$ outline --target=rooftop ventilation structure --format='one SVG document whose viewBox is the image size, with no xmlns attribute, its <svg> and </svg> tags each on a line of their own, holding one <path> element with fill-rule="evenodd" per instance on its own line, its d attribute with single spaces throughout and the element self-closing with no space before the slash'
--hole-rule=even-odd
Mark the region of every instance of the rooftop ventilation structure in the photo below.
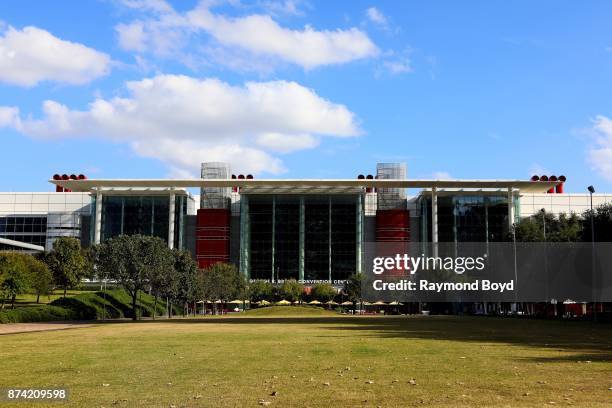
<svg viewBox="0 0 612 408">
<path fill-rule="evenodd" d="M 381 210 L 394 209 L 406 209 L 406 191 L 402 188 L 377 188 L 377 195 L 378 203 L 377 208 Z M 382 179 L 380 180 L 390 179 L 399 180 L 406 179 L 407 176 L 406 163 L 378 163 L 377 166 L 376 179 Z"/>
<path fill-rule="evenodd" d="M 229 207 L 230 195 L 231 187 L 206 187 L 201 188 L 200 201 L 200 208 L 205 209 L 225 209 Z M 230 166 L 228 163 L 220 162 L 206 162 L 201 164 L 201 179 L 230 179 Z"/>
</svg>

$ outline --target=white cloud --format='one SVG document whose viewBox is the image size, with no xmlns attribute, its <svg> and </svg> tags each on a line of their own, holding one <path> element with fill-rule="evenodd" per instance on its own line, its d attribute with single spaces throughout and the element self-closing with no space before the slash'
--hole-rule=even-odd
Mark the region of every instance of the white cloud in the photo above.
<svg viewBox="0 0 612 408">
<path fill-rule="evenodd" d="M 10 27 L 0 36 L 0 81 L 23 86 L 33 86 L 42 81 L 52 81 L 73 84 L 82 84 L 109 73 L 111 60 L 108 55 L 87 47 L 81 44 L 63 40 L 40 28 L 29 26 L 20 30 Z"/>
<path fill-rule="evenodd" d="M 19 113 L 19 109 L 15 107 L 6 107 L 0 106 L 0 127 L 8 127 L 15 126 L 18 120 Z"/>
<path fill-rule="evenodd" d="M 388 28 L 388 20 L 386 16 L 379 10 L 375 7 L 371 7 L 366 10 L 366 17 L 372 22 L 384 28 Z"/>
<path fill-rule="evenodd" d="M 142 22 L 136 22 L 129 24 L 120 24 L 115 27 L 115 29 L 119 35 L 119 45 L 122 49 L 142 52 L 146 50 L 144 27 Z"/>
<path fill-rule="evenodd" d="M 126 83 L 127 96 L 94 100 L 86 110 L 74 110 L 55 101 L 44 101 L 43 106 L 43 118 L 21 117 L 15 108 L 0 107 L 0 125 L 11 126 L 27 136 L 52 138 L 73 137 L 96 137 L 129 144 L 138 155 L 158 159 L 176 169 L 196 171 L 201 161 L 229 161 L 235 168 L 253 173 L 278 173 L 284 170 L 282 161 L 272 154 L 291 152 L 315 147 L 320 137 L 353 137 L 360 133 L 355 115 L 344 106 L 322 98 L 313 91 L 294 82 L 281 81 L 249 82 L 241 86 L 233 86 L 214 78 L 202 79 L 176 75 L 161 75 L 150 78 Z"/>
<path fill-rule="evenodd" d="M 594 144 L 588 149 L 588 158 L 593 169 L 599 173 L 604 179 L 612 181 L 612 119 L 605 116 L 600 115 L 596 117 L 593 126 L 593 130 L 595 133 Z"/>
<path fill-rule="evenodd" d="M 259 4 L 264 10 L 273 15 L 280 15 L 301 16 L 304 14 L 300 7 L 305 2 L 301 0 L 287 0 L 279 1 L 269 0 L 259 1 Z M 307 7 L 310 5 L 306 4 L 304 5 Z"/>
<path fill-rule="evenodd" d="M 185 13 L 179 13 L 172 9 L 161 11 L 157 9 L 150 18 L 116 25 L 120 46 L 127 50 L 142 52 L 150 52 L 163 56 L 197 52 L 205 54 L 207 50 L 216 50 L 217 63 L 225 62 L 217 60 L 220 55 L 228 56 L 227 66 L 236 65 L 232 58 L 233 52 L 219 53 L 219 47 L 246 53 L 250 59 L 264 58 L 268 64 L 288 63 L 311 69 L 326 65 L 341 64 L 378 55 L 379 50 L 366 33 L 356 28 L 328 30 L 317 30 L 308 25 L 301 29 L 282 28 L 269 14 L 254 14 L 238 17 L 229 17 L 211 12 L 208 2 L 202 2 L 195 8 Z M 195 59 L 192 57 L 183 57 L 183 59 Z M 286 2 L 288 6 L 294 3 Z M 208 34 L 203 39 L 202 34 Z"/>
<path fill-rule="evenodd" d="M 439 171 L 432 173 L 431 178 L 434 180 L 448 180 L 452 179 L 450 173 L 442 171 Z"/>
<path fill-rule="evenodd" d="M 412 72 L 412 69 L 410 61 L 408 58 L 401 58 L 403 59 L 383 61 L 383 66 L 392 74 L 397 74 L 408 73 Z"/>
<path fill-rule="evenodd" d="M 133 9 L 142 10 L 146 10 L 161 13 L 167 12 L 171 12 L 172 8 L 166 1 L 162 0 L 120 0 L 119 2 L 126 7 Z"/>
<path fill-rule="evenodd" d="M 308 149 L 316 147 L 320 142 L 315 137 L 310 134 L 293 135 L 276 133 L 263 133 L 257 137 L 257 144 L 272 151 L 282 153 L 289 153 L 294 151 Z"/>
</svg>

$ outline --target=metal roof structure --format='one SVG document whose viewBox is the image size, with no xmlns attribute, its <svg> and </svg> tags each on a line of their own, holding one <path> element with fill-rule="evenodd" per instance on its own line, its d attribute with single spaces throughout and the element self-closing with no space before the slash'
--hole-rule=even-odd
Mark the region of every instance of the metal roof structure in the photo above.
<svg viewBox="0 0 612 408">
<path fill-rule="evenodd" d="M 2 244 L 15 247 L 17 248 L 21 248 L 27 250 L 35 251 L 44 252 L 45 248 L 42 246 L 37 245 L 33 244 L 0 237 L 0 244 Z"/>
<path fill-rule="evenodd" d="M 333 187 L 343 189 L 366 187 L 376 188 L 467 189 L 510 189 L 533 193 L 544 193 L 561 182 L 555 181 L 497 180 L 437 180 L 415 179 L 205 179 L 197 178 L 195 179 L 95 179 L 73 180 L 48 180 L 51 183 L 76 192 L 85 192 L 111 188 L 140 189 L 196 188 L 217 187 L 243 187 L 248 188 L 261 187 L 272 192 L 276 189 L 285 189 L 306 190 L 310 188 Z"/>
</svg>

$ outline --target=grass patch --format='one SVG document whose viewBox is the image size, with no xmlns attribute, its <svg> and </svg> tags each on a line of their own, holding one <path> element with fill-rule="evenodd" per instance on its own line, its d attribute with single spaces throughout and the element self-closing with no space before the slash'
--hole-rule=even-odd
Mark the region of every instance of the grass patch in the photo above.
<svg viewBox="0 0 612 408">
<path fill-rule="evenodd" d="M 82 314 L 84 319 L 98 319 L 129 318 L 133 317 L 133 312 L 131 306 L 131 298 L 128 293 L 121 289 L 110 289 L 112 290 L 83 293 L 74 297 L 57 299 L 50 304 L 60 306 L 72 309 Z M 137 300 L 137 312 L 140 317 L 152 317 L 155 310 L 155 315 L 159 316 L 165 314 L 165 301 L 158 299 L 156 307 L 154 297 L 141 291 Z M 182 310 L 175 306 L 173 310 L 176 315 Z"/>
<path fill-rule="evenodd" d="M 338 316 L 338 313 L 333 311 L 327 310 L 320 307 L 301 305 L 293 305 L 291 306 L 268 306 L 249 310 L 243 313 L 244 316 L 262 317 L 263 316 L 271 317 L 276 316 Z"/>
<path fill-rule="evenodd" d="M 85 291 L 66 298 L 58 297 L 47 305 L 20 307 L 13 309 L 6 309 L 0 312 L 0 323 L 34 322 L 39 321 L 75 320 L 86 320 L 128 318 L 132 318 L 131 297 L 123 289 L 111 289 L 106 291 Z M 138 314 L 142 317 L 153 317 L 153 310 L 159 316 L 165 314 L 165 301 L 159 299 L 156 307 L 154 303 L 154 297 L 143 292 L 139 296 L 137 303 Z M 173 309 L 175 314 L 182 313 L 182 308 L 174 305 Z"/>
<path fill-rule="evenodd" d="M 260 399 L 271 402 L 270 407 L 384 406 L 393 407 L 551 406 L 548 404 L 599 407 L 609 406 L 612 364 L 612 330 L 609 326 L 586 323 L 474 317 L 371 317 L 345 316 L 323 317 L 239 317 L 227 317 L 97 324 L 92 327 L 72 330 L 2 335 L 3 374 L 0 378 L 0 387 L 64 386 L 70 389 L 69 407 L 94 406 L 165 407 L 172 406 L 226 406 L 257 407 Z"/>
<path fill-rule="evenodd" d="M 16 307 L 26 307 L 30 306 L 35 307 L 45 304 L 47 304 L 55 300 L 63 297 L 63 290 L 54 290 L 52 294 L 46 295 L 41 295 L 39 299 L 39 303 L 36 303 L 37 296 L 34 294 L 24 294 L 17 296 L 15 303 Z M 81 290 L 67 290 L 67 297 L 72 297 L 78 295 L 82 293 L 86 293 L 89 291 Z"/>
</svg>

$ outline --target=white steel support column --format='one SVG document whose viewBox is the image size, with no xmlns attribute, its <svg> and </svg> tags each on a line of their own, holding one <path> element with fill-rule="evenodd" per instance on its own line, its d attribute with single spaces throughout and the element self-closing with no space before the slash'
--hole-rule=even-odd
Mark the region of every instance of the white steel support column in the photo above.
<svg viewBox="0 0 612 408">
<path fill-rule="evenodd" d="M 169 199 L 169 213 L 168 236 L 168 246 L 170 249 L 174 249 L 174 244 L 175 222 L 175 198 L 176 196 L 174 192 L 171 192 Z"/>
<path fill-rule="evenodd" d="M 94 244 L 99 244 L 101 240 L 101 231 L 102 225 L 101 221 L 102 211 L 102 191 L 98 188 L 96 193 L 95 216 L 94 242 Z"/>
<path fill-rule="evenodd" d="M 508 190 L 508 226 L 510 233 L 513 229 L 514 221 L 515 217 L 514 210 L 514 195 L 512 187 L 509 187 Z"/>
<path fill-rule="evenodd" d="M 437 188 L 433 186 L 432 191 L 432 248 L 433 256 L 436 257 L 438 256 L 438 201 Z"/>
</svg>

